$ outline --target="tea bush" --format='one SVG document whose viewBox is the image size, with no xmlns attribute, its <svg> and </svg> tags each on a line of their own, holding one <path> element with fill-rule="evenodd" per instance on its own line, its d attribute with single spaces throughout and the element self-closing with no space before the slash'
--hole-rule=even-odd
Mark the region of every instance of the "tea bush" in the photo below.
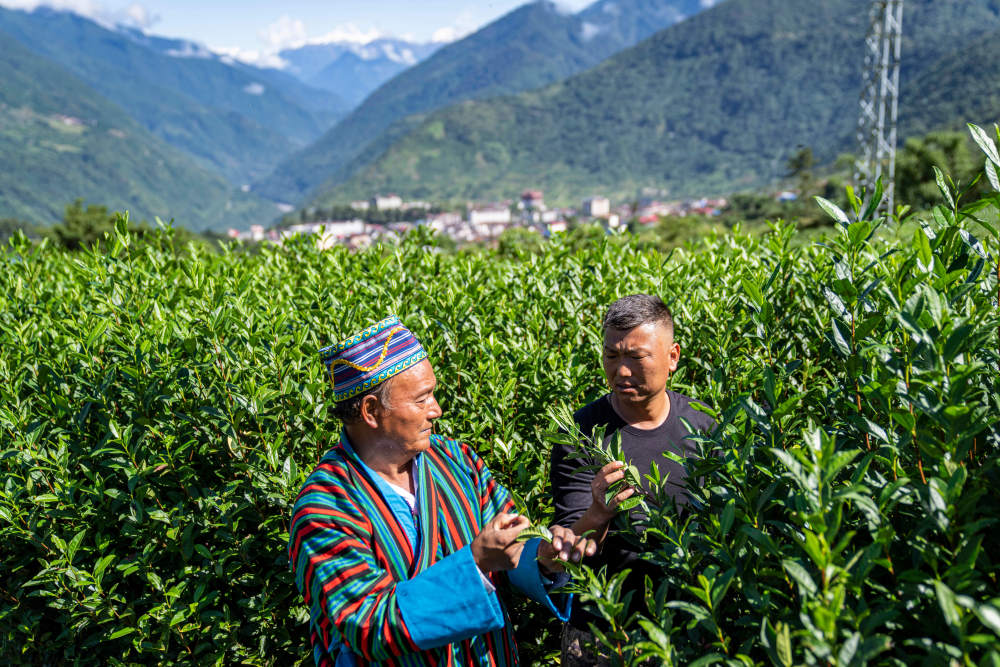
<svg viewBox="0 0 1000 667">
<path fill-rule="evenodd" d="M 1000 665 L 1000 586 L 997 582 L 1000 419 L 1000 338 L 996 265 L 996 195 L 962 208 L 953 182 L 936 173 L 944 203 L 929 213 L 907 246 L 885 243 L 875 235 L 874 211 L 852 197 L 855 221 L 827 201 L 819 202 L 837 222 L 838 234 L 815 252 L 809 273 L 772 240 L 772 272 L 763 280 L 748 274 L 715 319 L 698 313 L 703 325 L 724 330 L 695 352 L 705 373 L 699 396 L 717 409 L 719 429 L 700 439 L 704 457 L 687 461 L 694 509 L 680 515 L 670 503 L 656 508 L 632 534 L 664 569 L 662 581 L 646 583 L 645 607 L 628 616 L 618 579 L 589 575 L 585 586 L 605 620 L 599 635 L 613 664 L 651 659 L 666 664 L 931 664 Z M 972 129 L 989 156 L 986 170 L 995 189 L 999 190 L 995 144 L 976 128 Z M 991 255 L 971 230 L 986 232 L 993 241 Z"/>
<path fill-rule="evenodd" d="M 437 429 L 473 443 L 503 482 L 546 520 L 549 412 L 555 405 L 577 406 L 604 391 L 598 355 L 602 309 L 619 295 L 636 292 L 661 293 L 674 310 L 683 359 L 673 386 L 714 406 L 722 427 L 701 444 L 721 453 L 692 464 L 694 509 L 683 516 L 664 506 L 634 532 L 665 570 L 636 614 L 626 615 L 615 580 L 589 571 L 584 581 L 606 618 L 603 643 L 615 659 L 739 664 L 1000 663 L 1000 589 L 996 577 L 998 496 L 998 351 L 996 198 L 963 207 L 944 176 L 942 203 L 907 244 L 880 234 L 875 214 L 853 199 L 852 219 L 827 203 L 839 230 L 826 245 L 798 245 L 793 225 L 775 225 L 770 234 L 714 236 L 664 256 L 613 235 L 590 247 L 570 247 L 557 239 L 532 253 L 437 252 L 427 235 L 353 254 L 341 248 L 319 251 L 306 239 L 248 254 L 237 248 L 210 255 L 196 245 L 177 246 L 170 231 L 135 241 L 122 220 L 103 248 L 74 254 L 16 237 L 0 260 L 0 660 L 36 664 L 310 664 L 305 613 L 289 575 L 285 550 L 290 503 L 309 470 L 337 433 L 317 349 L 389 313 L 398 313 L 424 342 L 437 372 L 444 415 Z M 518 602 L 514 613 L 525 663 L 545 663 L 552 655 L 555 625 L 532 606 Z"/>
</svg>

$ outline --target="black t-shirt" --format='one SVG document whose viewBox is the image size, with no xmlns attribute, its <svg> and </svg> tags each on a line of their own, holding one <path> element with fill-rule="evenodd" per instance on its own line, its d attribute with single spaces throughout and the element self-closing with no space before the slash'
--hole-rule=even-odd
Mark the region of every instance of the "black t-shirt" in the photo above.
<svg viewBox="0 0 1000 667">
<path fill-rule="evenodd" d="M 688 501 L 685 493 L 686 475 L 683 465 L 662 455 L 667 449 L 683 458 L 696 456 L 697 448 L 687 437 L 690 433 L 684 424 L 684 420 L 696 431 L 711 431 L 715 424 L 710 416 L 692 408 L 692 399 L 667 389 L 671 409 L 665 422 L 655 429 L 643 430 L 627 425 L 614 410 L 608 393 L 574 413 L 574 420 L 584 435 L 590 436 L 596 427 L 605 426 L 603 446 L 607 446 L 614 433 L 620 431 L 622 449 L 627 459 L 637 467 L 641 477 L 648 473 L 652 462 L 656 463 L 662 479 L 666 479 L 666 490 L 680 506 Z M 591 483 L 595 472 L 573 472 L 588 464 L 587 460 L 571 456 L 573 447 L 569 445 L 554 445 L 551 457 L 551 486 L 555 510 L 554 522 L 569 527 L 580 518 L 592 502 Z M 644 574 L 656 579 L 656 569 L 640 557 L 635 547 L 622 538 L 613 523 L 601 551 L 585 562 L 596 569 L 608 564 L 609 574 L 628 568 L 633 570 L 626 583 L 627 588 L 637 590 L 632 599 L 641 599 Z M 571 623 L 586 629 L 587 616 L 574 611 Z M 645 487 L 648 483 L 643 477 L 642 482 Z"/>
</svg>

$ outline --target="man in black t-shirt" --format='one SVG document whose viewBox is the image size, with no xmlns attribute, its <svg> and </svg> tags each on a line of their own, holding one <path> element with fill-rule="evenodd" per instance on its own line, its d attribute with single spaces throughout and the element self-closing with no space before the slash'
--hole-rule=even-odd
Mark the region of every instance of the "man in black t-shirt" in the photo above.
<svg viewBox="0 0 1000 667">
<path fill-rule="evenodd" d="M 639 294 L 621 298 L 610 306 L 604 318 L 603 368 L 611 391 L 577 411 L 573 418 L 584 435 L 590 436 L 596 427 L 605 426 L 605 445 L 619 431 L 624 455 L 644 475 L 655 461 L 670 495 L 681 505 L 688 501 L 684 491 L 686 476 L 684 466 L 664 456 L 666 450 L 683 457 L 696 456 L 695 444 L 685 438 L 689 433 L 684 420 L 696 431 L 709 431 L 715 426 L 711 417 L 692 408 L 692 399 L 667 389 L 670 374 L 676 370 L 681 350 L 674 339 L 672 314 L 659 297 Z M 590 531 L 602 546 L 599 553 L 585 562 L 595 568 L 607 565 L 609 575 L 627 568 L 633 571 L 626 582 L 627 589 L 635 590 L 632 600 L 641 600 L 644 575 L 649 574 L 656 582 L 658 573 L 626 540 L 609 527 L 617 512 L 617 505 L 637 491 L 628 487 L 605 504 L 606 489 L 624 477 L 624 462 L 610 463 L 597 472 L 575 472 L 586 462 L 572 456 L 573 446 L 557 445 L 552 450 L 551 481 L 556 524 L 571 527 L 577 535 Z M 584 647 L 590 639 L 587 624 L 597 619 L 578 607 L 563 632 L 563 665 L 606 665 Z"/>
</svg>

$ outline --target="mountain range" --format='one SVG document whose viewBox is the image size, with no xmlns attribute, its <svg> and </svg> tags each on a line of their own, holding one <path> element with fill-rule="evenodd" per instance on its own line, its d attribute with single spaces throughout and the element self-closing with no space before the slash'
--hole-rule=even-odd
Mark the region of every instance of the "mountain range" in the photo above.
<svg viewBox="0 0 1000 667">
<path fill-rule="evenodd" d="M 869 2 L 865 0 L 727 0 L 655 35 L 588 70 L 538 90 L 484 100 L 469 100 L 434 112 L 406 118 L 389 128 L 370 155 L 338 169 L 313 196 L 312 204 L 340 203 L 377 190 L 421 198 L 506 198 L 528 187 L 545 189 L 547 200 L 573 201 L 592 192 L 626 198 L 642 187 L 665 188 L 678 197 L 728 192 L 763 185 L 783 175 L 787 159 L 800 146 L 810 146 L 820 161 L 829 163 L 841 152 L 853 149 Z M 933 127 L 970 113 L 977 104 L 974 80 L 981 69 L 993 67 L 968 58 L 986 57 L 983 50 L 995 50 L 991 37 L 1000 27 L 1000 4 L 993 0 L 911 0 L 904 5 L 901 86 L 902 128 Z M 946 71 L 950 80 L 969 79 L 961 99 L 944 87 Z M 980 103 L 979 116 L 998 112 Z"/>
<path fill-rule="evenodd" d="M 192 229 L 268 224 L 280 213 L 275 201 L 304 206 L 343 203 L 381 191 L 430 200 L 507 198 L 526 188 L 545 189 L 548 202 L 569 202 L 595 192 L 623 199 L 648 186 L 680 196 L 722 193 L 764 185 L 783 175 L 788 156 L 807 145 L 823 163 L 852 148 L 869 0 L 601 0 L 574 14 L 543 0 L 522 6 L 463 39 L 443 46 L 382 38 L 368 43 L 312 44 L 281 52 L 284 70 L 255 67 L 212 52 L 194 42 L 105 27 L 68 12 L 0 10 L 0 160 L 0 215 L 51 223 L 75 197 L 132 212 L 133 218 L 173 218 Z M 998 116 L 991 79 L 1000 55 L 1000 0 L 911 0 L 905 4 L 900 137 L 972 120 L 987 124 Z"/>
<path fill-rule="evenodd" d="M 705 3 L 694 0 L 600 0 L 577 14 L 568 13 L 551 1 L 541 0 L 523 5 L 463 39 L 440 48 L 425 60 L 387 81 L 314 144 L 286 159 L 272 175 L 254 185 L 254 191 L 275 201 L 296 202 L 317 191 L 324 191 L 347 179 L 360 166 L 377 157 L 380 148 L 406 129 L 406 125 L 384 134 L 394 123 L 415 114 L 431 111 L 471 99 L 482 99 L 534 89 L 560 80 L 588 68 L 657 31 L 699 10 Z"/>
<path fill-rule="evenodd" d="M 312 86 L 332 92 L 353 108 L 383 83 L 402 71 L 425 59 L 440 47 L 440 43 L 419 43 L 393 38 L 379 38 L 366 42 L 334 42 L 322 44 L 310 44 L 280 51 L 278 56 L 288 64 L 284 70 Z"/>
</svg>

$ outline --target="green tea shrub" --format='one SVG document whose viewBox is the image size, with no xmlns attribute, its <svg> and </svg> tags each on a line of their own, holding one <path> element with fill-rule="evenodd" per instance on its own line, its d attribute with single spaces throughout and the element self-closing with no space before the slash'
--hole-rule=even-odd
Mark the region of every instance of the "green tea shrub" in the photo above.
<svg viewBox="0 0 1000 667">
<path fill-rule="evenodd" d="M 36 664 L 310 664 L 305 613 L 287 570 L 286 546 L 289 505 L 308 471 L 337 434 L 317 349 L 389 313 L 397 313 L 424 342 L 437 372 L 444 415 L 437 429 L 472 443 L 506 484 L 546 523 L 549 410 L 580 405 L 604 391 L 599 361 L 600 319 L 606 305 L 624 293 L 658 292 L 674 310 L 683 359 L 674 386 L 716 408 L 722 427 L 702 445 L 722 452 L 697 466 L 696 510 L 680 517 L 667 506 L 651 513 L 643 538 L 665 572 L 635 616 L 624 615 L 615 582 L 589 571 L 583 584 L 602 600 L 606 649 L 627 662 L 647 654 L 672 663 L 735 661 L 745 663 L 990 662 L 998 651 L 997 518 L 997 241 L 992 200 L 962 208 L 944 179 L 945 201 L 910 245 L 881 241 L 872 212 L 856 207 L 826 246 L 797 244 L 793 225 L 775 225 L 769 234 L 713 236 L 664 256 L 619 235 L 575 248 L 558 239 L 529 254 L 478 250 L 441 254 L 425 233 L 355 254 L 339 247 L 319 252 L 307 238 L 249 253 L 236 248 L 215 254 L 189 243 L 181 252 L 171 231 L 132 237 L 121 219 L 101 249 L 72 253 L 16 236 L 0 261 L 0 662 Z M 556 643 L 555 624 L 532 605 L 517 603 L 513 613 L 526 664 L 549 663 Z"/>
<path fill-rule="evenodd" d="M 661 582 L 647 581 L 645 605 L 630 616 L 616 578 L 589 575 L 585 588 L 606 620 L 598 635 L 613 663 L 653 659 L 664 664 L 1000 665 L 1000 585 L 997 580 L 1000 507 L 998 453 L 1000 446 L 1000 335 L 997 299 L 997 196 L 962 207 L 954 183 L 937 171 L 943 204 L 930 211 L 908 246 L 886 243 L 876 235 L 878 192 L 867 209 L 850 193 L 854 219 L 824 199 L 818 202 L 837 222 L 837 234 L 815 252 L 809 286 L 797 283 L 780 259 L 765 280 L 747 277 L 722 321 L 709 323 L 742 333 L 715 338 L 721 348 L 713 351 L 700 396 L 717 410 L 719 429 L 700 439 L 704 459 L 687 461 L 693 506 L 682 514 L 668 503 L 654 509 L 631 534 L 664 569 Z M 988 154 L 987 172 L 999 192 L 995 144 L 975 127 L 974 135 Z M 972 232 L 989 235 L 991 251 Z"/>
<path fill-rule="evenodd" d="M 285 664 L 310 661 L 304 609 L 287 571 L 287 512 L 305 476 L 339 430 L 329 413 L 329 389 L 315 351 L 387 313 L 396 312 L 421 336 L 437 368 L 446 415 L 438 428 L 476 444 L 503 480 L 533 507 L 545 507 L 547 454 L 540 439 L 546 407 L 553 400 L 581 401 L 599 386 L 594 317 L 623 286 L 613 277 L 624 263 L 636 289 L 659 289 L 663 257 L 631 249 L 626 241 L 578 251 L 556 244 L 519 261 L 500 262 L 492 252 L 445 255 L 432 249 L 426 236 L 356 254 L 340 248 L 320 252 L 306 239 L 253 252 L 208 253 L 197 244 L 175 249 L 171 232 L 136 243 L 122 220 L 103 248 L 77 254 L 16 238 L 2 258 L 0 309 L 0 564 L 0 639 L 4 661 L 107 664 L 164 662 Z M 530 606 L 521 608 L 519 618 L 528 656 L 551 644 L 552 625 Z"/>
</svg>

